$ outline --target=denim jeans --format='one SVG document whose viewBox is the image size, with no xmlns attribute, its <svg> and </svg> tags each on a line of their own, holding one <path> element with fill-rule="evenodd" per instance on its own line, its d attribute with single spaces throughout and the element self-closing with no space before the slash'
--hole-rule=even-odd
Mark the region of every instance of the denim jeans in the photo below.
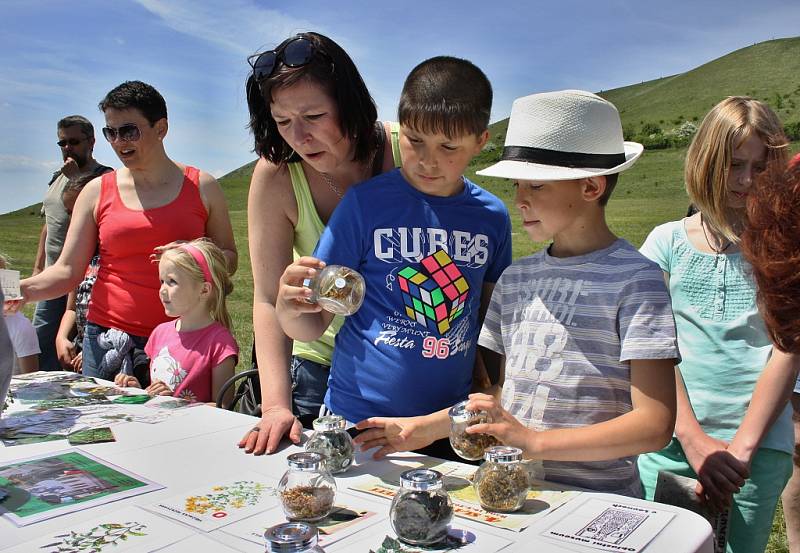
<svg viewBox="0 0 800 553">
<path fill-rule="evenodd" d="M 292 409 L 294 415 L 300 417 L 305 427 L 308 420 L 312 421 L 317 418 L 326 393 L 330 367 L 326 365 L 298 357 L 293 355 L 290 365 L 292 388 Z"/>
<path fill-rule="evenodd" d="M 91 322 L 87 322 L 84 335 L 83 348 L 83 375 L 91 377 L 96 377 L 113 381 L 120 368 L 108 370 L 105 368 L 101 371 L 100 366 L 103 357 L 108 351 L 99 345 L 97 340 L 98 336 L 109 329 Z M 134 374 L 144 388 L 149 384 L 149 360 L 144 352 L 144 347 L 147 341 L 146 337 L 130 335 L 135 346 L 127 353 L 132 362 Z"/>
<path fill-rule="evenodd" d="M 33 321 L 33 325 L 36 331 L 40 348 L 39 363 L 40 370 L 56 371 L 61 370 L 55 346 L 55 341 L 62 318 L 65 311 L 67 296 L 37 302 Z"/>
</svg>

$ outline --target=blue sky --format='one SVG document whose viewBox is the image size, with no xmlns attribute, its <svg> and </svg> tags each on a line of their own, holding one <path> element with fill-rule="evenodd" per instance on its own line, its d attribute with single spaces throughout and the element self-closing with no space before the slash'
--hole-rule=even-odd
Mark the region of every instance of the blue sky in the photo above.
<svg viewBox="0 0 800 553">
<path fill-rule="evenodd" d="M 106 165 L 119 166 L 117 158 L 99 133 L 104 121 L 96 105 L 106 92 L 124 80 L 140 79 L 153 85 L 166 97 L 171 127 L 166 142 L 168 154 L 177 161 L 195 165 L 219 177 L 253 159 L 243 86 L 249 68 L 245 60 L 250 53 L 270 48 L 297 31 L 316 30 L 335 39 L 352 55 L 375 99 L 382 119 L 394 119 L 403 78 L 420 60 L 445 53 L 472 60 L 488 74 L 496 93 L 492 121 L 507 118 L 513 98 L 538 91 L 572 88 L 600 91 L 685 71 L 732 51 L 761 41 L 800 34 L 800 3 L 796 0 L 658 1 L 485 1 L 275 0 L 2 0 L 0 40 L 0 214 L 41 200 L 51 172 L 60 166 L 55 125 L 62 116 L 78 113 L 90 118 L 98 131 L 95 157 Z"/>
</svg>

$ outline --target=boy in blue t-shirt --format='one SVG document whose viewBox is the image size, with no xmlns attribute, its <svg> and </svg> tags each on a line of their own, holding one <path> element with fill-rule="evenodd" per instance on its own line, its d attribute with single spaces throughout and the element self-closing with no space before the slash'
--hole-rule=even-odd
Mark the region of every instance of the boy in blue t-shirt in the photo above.
<svg viewBox="0 0 800 553">
<path fill-rule="evenodd" d="M 289 266 L 282 277 L 276 307 L 279 320 L 287 335 L 302 342 L 318 339 L 334 316 L 305 301 L 311 294 L 301 283 L 325 264 L 343 265 L 359 271 L 366 280 L 366 297 L 360 310 L 348 318 L 337 335 L 325 403 L 329 409 L 364 430 L 357 438 L 363 449 L 379 447 L 376 458 L 397 450 L 419 449 L 442 437 L 422 430 L 447 425 L 446 409 L 464 398 L 473 390 L 473 367 L 482 362 L 476 354 L 478 333 L 494 284 L 511 260 L 510 218 L 503 202 L 462 176 L 464 169 L 487 142 L 492 93 L 487 77 L 469 61 L 449 57 L 436 57 L 421 63 L 410 73 L 403 88 L 399 105 L 401 169 L 385 173 L 351 189 L 340 202 L 319 241 L 314 258 L 304 257 Z"/>
</svg>

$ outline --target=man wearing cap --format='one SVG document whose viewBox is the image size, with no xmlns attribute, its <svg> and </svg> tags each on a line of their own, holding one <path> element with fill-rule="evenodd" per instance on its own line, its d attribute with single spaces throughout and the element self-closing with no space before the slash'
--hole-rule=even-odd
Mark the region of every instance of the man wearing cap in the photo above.
<svg viewBox="0 0 800 553">
<path fill-rule="evenodd" d="M 40 238 L 32 274 L 36 275 L 57 260 L 62 250 L 70 220 L 70 216 L 61 199 L 63 191 L 69 181 L 88 175 L 99 176 L 113 169 L 100 164 L 92 156 L 93 147 L 95 142 L 93 126 L 89 120 L 79 114 L 62 118 L 57 125 L 58 146 L 61 150 L 63 165 L 52 177 L 42 205 L 41 214 L 45 219 Z M 41 352 L 38 366 L 43 370 L 60 370 L 55 347 L 55 339 L 66 304 L 66 295 L 37 303 L 34 320 Z"/>
<path fill-rule="evenodd" d="M 661 269 L 609 229 L 604 210 L 620 172 L 630 168 L 642 153 L 642 145 L 624 141 L 619 115 L 614 105 L 592 93 L 573 90 L 528 95 L 513 102 L 502 161 L 477 174 L 513 179 L 523 227 L 533 242 L 549 242 L 549 247 L 514 262 L 503 273 L 495 287 L 478 344 L 504 358 L 504 373 L 492 394 L 472 394 L 467 409 L 488 411 L 491 423 L 471 426 L 468 432 L 492 434 L 505 445 L 521 448 L 534 476 L 594 490 L 641 497 L 643 492 L 637 470 L 636 455 L 663 447 L 672 437 L 676 411 L 674 372 L 678 351 L 670 300 Z"/>
</svg>

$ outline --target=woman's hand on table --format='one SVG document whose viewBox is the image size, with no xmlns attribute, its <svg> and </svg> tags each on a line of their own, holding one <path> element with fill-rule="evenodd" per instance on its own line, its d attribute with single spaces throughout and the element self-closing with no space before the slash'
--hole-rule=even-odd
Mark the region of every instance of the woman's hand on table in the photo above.
<svg viewBox="0 0 800 553">
<path fill-rule="evenodd" d="M 419 449 L 433 443 L 436 439 L 428 417 L 424 416 L 416 417 L 374 417 L 363 420 L 357 423 L 355 428 L 362 431 L 354 439 L 354 443 L 360 447 L 361 451 L 379 448 L 372 456 L 376 461 L 388 455 L 400 451 L 409 451 Z"/>
<path fill-rule="evenodd" d="M 140 388 L 141 390 L 141 385 L 138 380 L 133 376 L 125 374 L 119 373 L 114 377 L 114 385 L 121 387 L 127 387 Z"/>
<path fill-rule="evenodd" d="M 724 511 L 731 505 L 732 497 L 744 484 L 749 475 L 749 469 L 747 465 L 727 450 L 729 443 L 700 432 L 689 440 L 681 442 L 687 460 L 698 476 L 698 483 L 695 491 L 711 508 L 718 512 Z"/>
<path fill-rule="evenodd" d="M 238 444 L 238 448 L 243 448 L 245 453 L 257 455 L 271 454 L 277 450 L 281 440 L 286 435 L 296 445 L 300 443 L 302 434 L 302 426 L 299 420 L 288 409 L 281 407 L 274 407 L 264 410 L 260 422 L 247 432 Z"/>
<path fill-rule="evenodd" d="M 519 421 L 507 411 L 501 407 L 497 398 L 487 394 L 475 393 L 468 396 L 469 401 L 466 407 L 468 411 L 484 411 L 488 413 L 491 422 L 468 426 L 465 431 L 469 434 L 477 434 L 481 433 L 491 435 L 498 439 L 504 445 L 521 448 L 525 452 L 529 452 L 530 439 L 534 432 Z"/>
</svg>

